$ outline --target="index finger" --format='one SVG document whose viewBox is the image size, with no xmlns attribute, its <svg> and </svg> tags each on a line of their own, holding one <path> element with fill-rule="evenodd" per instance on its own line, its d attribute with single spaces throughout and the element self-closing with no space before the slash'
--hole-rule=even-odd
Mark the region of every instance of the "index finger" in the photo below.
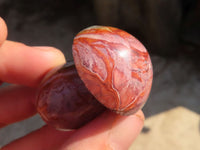
<svg viewBox="0 0 200 150">
<path fill-rule="evenodd" d="M 14 42 L 8 41 L 6 41 L 1 45 L 0 50 L 0 81 L 11 83 L 24 85 L 33 87 L 38 85 L 42 79 L 43 77 L 48 71 L 57 66 L 65 63 L 65 59 L 63 54 L 62 53 L 62 52 L 57 49 L 50 47 L 33 47 L 27 46 L 21 43 Z"/>
</svg>

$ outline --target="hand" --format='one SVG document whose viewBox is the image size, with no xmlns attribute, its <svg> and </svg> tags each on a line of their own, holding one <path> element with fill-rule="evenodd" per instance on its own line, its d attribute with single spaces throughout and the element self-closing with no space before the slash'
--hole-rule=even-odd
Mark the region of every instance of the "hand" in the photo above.
<svg viewBox="0 0 200 150">
<path fill-rule="evenodd" d="M 8 41 L 6 39 L 7 33 L 7 29 L 4 22 L 0 17 L 0 81 L 16 84 L 0 89 L 0 128 L 5 126 L 30 117 L 36 114 L 36 109 L 34 103 L 35 99 L 34 98 L 38 85 L 46 73 L 51 69 L 57 66 L 65 63 L 65 59 L 62 53 L 57 49 L 50 47 L 30 47 L 20 43 Z M 109 149 L 118 150 L 127 150 L 128 148 L 140 132 L 143 126 L 144 117 L 142 110 L 131 116 L 120 116 L 108 111 L 107 111 L 80 129 L 64 132 L 55 130 L 55 129 L 47 125 L 9 144 L 0 150 L 75 150 L 105 150 Z"/>
</svg>

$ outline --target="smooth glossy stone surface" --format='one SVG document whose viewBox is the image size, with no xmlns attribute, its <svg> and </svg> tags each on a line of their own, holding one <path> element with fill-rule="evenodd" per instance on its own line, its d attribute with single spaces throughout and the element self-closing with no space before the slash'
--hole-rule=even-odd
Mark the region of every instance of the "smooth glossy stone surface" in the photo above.
<svg viewBox="0 0 200 150">
<path fill-rule="evenodd" d="M 134 113 L 143 107 L 146 101 L 150 92 L 153 77 L 152 66 L 149 54 L 143 45 L 134 37 L 128 33 L 122 30 L 116 28 L 103 26 L 92 26 L 78 33 L 74 39 L 73 48 L 73 55 L 76 67 L 79 75 L 89 90 L 103 105 L 112 110 L 120 114 L 124 115 L 128 115 Z"/>
<path fill-rule="evenodd" d="M 70 129 L 74 129 L 78 128 L 82 126 L 93 119 L 98 115 L 106 109 L 101 105 L 87 89 L 82 81 L 78 75 L 74 65 L 70 66 L 64 65 L 63 67 L 55 69 L 48 74 L 45 79 L 42 83 L 39 89 L 37 97 L 37 109 L 39 113 L 45 122 L 50 125 L 58 129 L 63 130 Z"/>
</svg>

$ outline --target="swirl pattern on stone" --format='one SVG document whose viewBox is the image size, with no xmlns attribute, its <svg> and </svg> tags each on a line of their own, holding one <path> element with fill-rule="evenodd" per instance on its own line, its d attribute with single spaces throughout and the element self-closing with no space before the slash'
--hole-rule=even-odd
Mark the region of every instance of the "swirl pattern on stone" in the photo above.
<svg viewBox="0 0 200 150">
<path fill-rule="evenodd" d="M 89 90 L 103 105 L 120 114 L 124 115 L 128 115 L 134 113 L 143 107 L 146 101 L 150 92 L 151 87 L 152 83 L 153 74 L 152 69 L 152 65 L 149 54 L 144 46 L 134 37 L 128 33 L 124 31 L 117 28 L 104 26 L 94 26 L 87 28 L 78 33 L 74 39 L 73 48 L 73 55 L 76 67 L 79 75 L 86 86 Z"/>
</svg>

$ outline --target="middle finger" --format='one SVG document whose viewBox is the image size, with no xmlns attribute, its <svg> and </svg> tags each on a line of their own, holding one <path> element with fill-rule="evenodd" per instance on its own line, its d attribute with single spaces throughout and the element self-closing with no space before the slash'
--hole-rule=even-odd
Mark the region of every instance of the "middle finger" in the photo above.
<svg viewBox="0 0 200 150">
<path fill-rule="evenodd" d="M 36 113 L 36 109 L 34 104 L 36 89 L 26 87 L 22 86 L 15 85 L 11 85 L 0 89 L 0 127 L 2 127 L 15 122 L 20 121 L 32 116 Z"/>
</svg>

